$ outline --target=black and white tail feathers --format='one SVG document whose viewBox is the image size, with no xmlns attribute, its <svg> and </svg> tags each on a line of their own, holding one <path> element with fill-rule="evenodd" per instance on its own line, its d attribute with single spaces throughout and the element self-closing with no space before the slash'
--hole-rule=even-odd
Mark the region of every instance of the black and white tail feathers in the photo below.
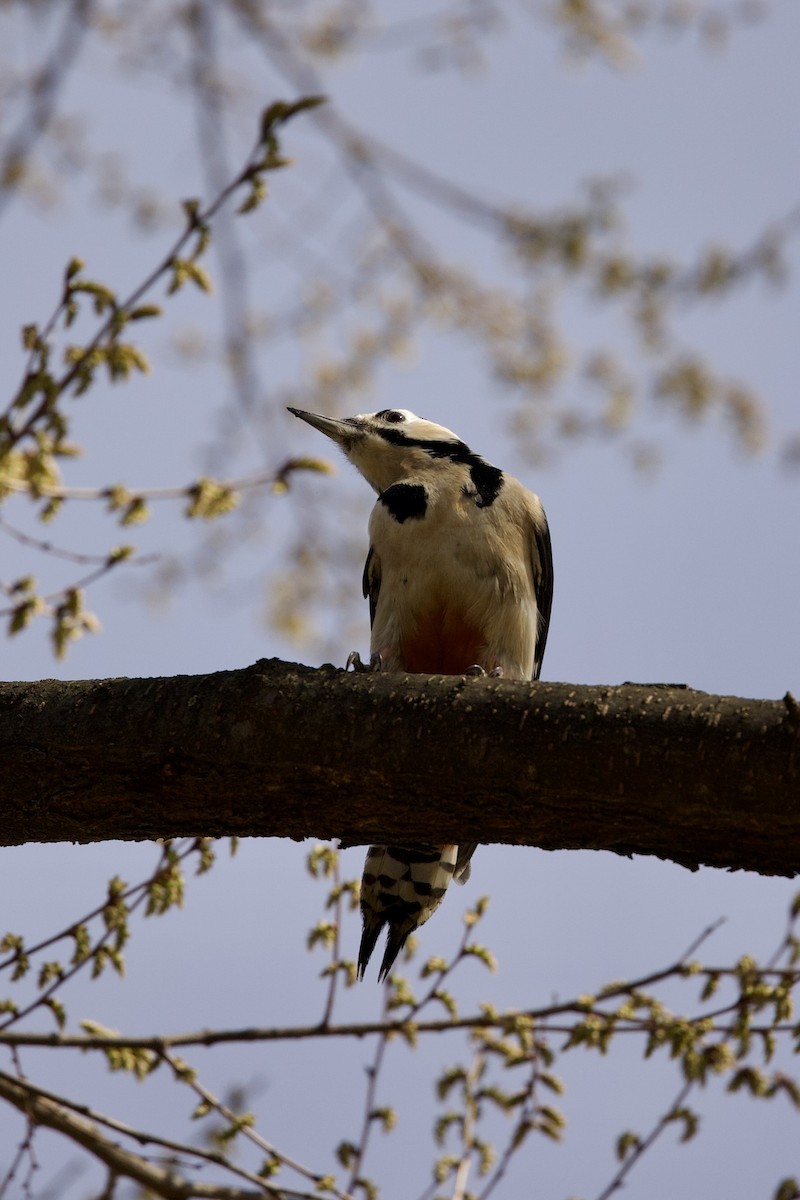
<svg viewBox="0 0 800 1200">
<path fill-rule="evenodd" d="M 449 883 L 454 876 L 459 883 L 465 883 L 469 876 L 469 860 L 476 845 L 460 847 L 449 843 L 443 846 L 428 846 L 420 845 L 405 847 L 374 845 L 369 848 L 362 878 L 361 906 L 364 924 L 358 959 L 358 976 L 362 977 L 384 926 L 388 927 L 387 941 L 378 976 L 379 982 L 386 978 L 409 935 L 429 918 L 440 904 Z"/>
</svg>

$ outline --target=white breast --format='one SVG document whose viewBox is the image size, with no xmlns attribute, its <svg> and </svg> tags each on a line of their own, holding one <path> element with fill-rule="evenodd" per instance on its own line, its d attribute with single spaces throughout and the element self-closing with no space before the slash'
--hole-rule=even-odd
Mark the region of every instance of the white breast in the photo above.
<svg viewBox="0 0 800 1200">
<path fill-rule="evenodd" d="M 531 678 L 533 671 L 537 616 L 530 547 L 524 523 L 514 512 L 514 491 L 482 509 L 459 489 L 455 495 L 443 495 L 441 489 L 427 484 L 429 504 L 425 516 L 398 522 L 380 501 L 370 517 L 370 539 L 380 567 L 381 580 L 370 649 L 382 655 L 385 669 L 460 674 L 476 662 L 489 672 L 499 666 L 507 678 Z"/>
</svg>

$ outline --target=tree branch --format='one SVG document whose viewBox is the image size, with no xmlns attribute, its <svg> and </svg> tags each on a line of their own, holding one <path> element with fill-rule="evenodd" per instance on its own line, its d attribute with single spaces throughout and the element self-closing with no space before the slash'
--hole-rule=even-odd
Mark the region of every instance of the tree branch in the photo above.
<svg viewBox="0 0 800 1200">
<path fill-rule="evenodd" d="M 319 670 L 264 659 L 250 668 L 204 676 L 0 684 L 0 838 L 4 844 L 65 840 L 147 839 L 192 834 L 340 838 L 349 844 L 375 841 L 480 841 L 651 854 L 692 867 L 702 864 L 794 876 L 800 863 L 800 726 L 797 703 L 712 696 L 674 685 L 585 686 L 437 676 L 353 675 L 327 665 Z"/>
<path fill-rule="evenodd" d="M 84 1118 L 66 1106 L 42 1094 L 29 1084 L 0 1073 L 0 1097 L 13 1105 L 37 1125 L 55 1130 L 89 1151 L 115 1175 L 130 1178 L 155 1195 L 169 1200 L 259 1200 L 271 1196 L 278 1199 L 285 1194 L 281 1188 L 272 1188 L 266 1183 L 255 1189 L 189 1180 L 171 1168 L 164 1168 L 148 1161 L 144 1156 L 133 1153 L 101 1134 L 96 1124 Z"/>
<path fill-rule="evenodd" d="M 148 1051 L 160 1056 L 177 1049 L 257 1042 L 292 1042 L 347 1038 L 361 1039 L 374 1035 L 422 1036 L 460 1030 L 507 1029 L 509 1020 L 522 1017 L 543 1032 L 569 1034 L 574 1027 L 573 1018 L 595 1015 L 603 1019 L 612 1018 L 617 1002 L 646 991 L 667 980 L 689 978 L 699 974 L 736 977 L 738 968 L 706 967 L 696 973 L 687 955 L 667 966 L 634 979 L 605 985 L 594 998 L 583 995 L 533 1008 L 508 1012 L 477 1012 L 464 1016 L 420 1019 L 418 1012 L 432 998 L 431 994 L 400 1017 L 383 1013 L 379 1020 L 338 1024 L 210 1029 L 181 1033 L 138 1036 L 108 1031 L 76 1034 L 66 1032 L 0 1031 L 0 1046 L 50 1048 L 108 1051 L 125 1048 Z M 653 1027 L 652 1014 L 644 1010 L 637 1014 L 616 1020 L 617 1032 L 650 1033 Z M 799 973 L 794 969 L 778 972 L 768 968 L 762 972 L 762 978 L 768 981 L 782 977 L 788 986 L 795 986 Z M 704 1021 L 728 1014 L 739 1015 L 737 1003 L 733 1002 L 725 1008 L 709 1014 L 707 1007 L 698 1010 L 697 1018 L 679 1018 Z M 797 1033 L 795 1025 L 790 1021 L 749 1027 L 758 1032 L 768 1027 L 777 1032 Z M 730 1027 L 721 1024 L 706 1032 L 732 1033 Z M 568 1018 L 560 1024 L 557 1018 Z"/>
</svg>

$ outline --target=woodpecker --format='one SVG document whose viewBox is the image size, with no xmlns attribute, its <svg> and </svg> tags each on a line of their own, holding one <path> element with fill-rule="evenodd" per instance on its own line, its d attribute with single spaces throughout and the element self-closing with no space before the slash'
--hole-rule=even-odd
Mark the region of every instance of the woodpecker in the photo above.
<svg viewBox="0 0 800 1200">
<path fill-rule="evenodd" d="M 450 430 L 399 408 L 337 420 L 289 407 L 289 411 L 333 440 L 379 496 L 369 520 L 370 544 L 363 576 L 363 592 L 369 603 L 371 626 L 370 667 L 364 667 L 355 651 L 347 661 L 356 668 L 408 673 L 485 674 L 520 680 L 539 678 L 550 618 L 553 581 L 551 545 L 547 521 L 539 498 L 516 480 L 475 453 Z M 476 844 L 415 845 L 405 846 L 372 845 L 368 850 L 361 885 L 363 928 L 357 970 L 361 979 L 384 926 L 389 928 L 378 980 L 385 979 L 410 933 L 427 920 L 439 906 L 451 878 L 465 884 Z"/>
</svg>

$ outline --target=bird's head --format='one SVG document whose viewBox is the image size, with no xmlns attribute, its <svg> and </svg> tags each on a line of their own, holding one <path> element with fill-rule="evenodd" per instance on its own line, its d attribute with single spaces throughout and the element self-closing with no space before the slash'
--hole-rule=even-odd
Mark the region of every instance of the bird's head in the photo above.
<svg viewBox="0 0 800 1200">
<path fill-rule="evenodd" d="M 395 483 L 430 468 L 438 460 L 446 459 L 462 461 L 470 454 L 469 448 L 451 430 L 419 417 L 407 410 L 393 409 L 341 419 L 334 419 L 289 407 L 289 411 L 332 439 L 376 491 L 382 492 Z"/>
</svg>

